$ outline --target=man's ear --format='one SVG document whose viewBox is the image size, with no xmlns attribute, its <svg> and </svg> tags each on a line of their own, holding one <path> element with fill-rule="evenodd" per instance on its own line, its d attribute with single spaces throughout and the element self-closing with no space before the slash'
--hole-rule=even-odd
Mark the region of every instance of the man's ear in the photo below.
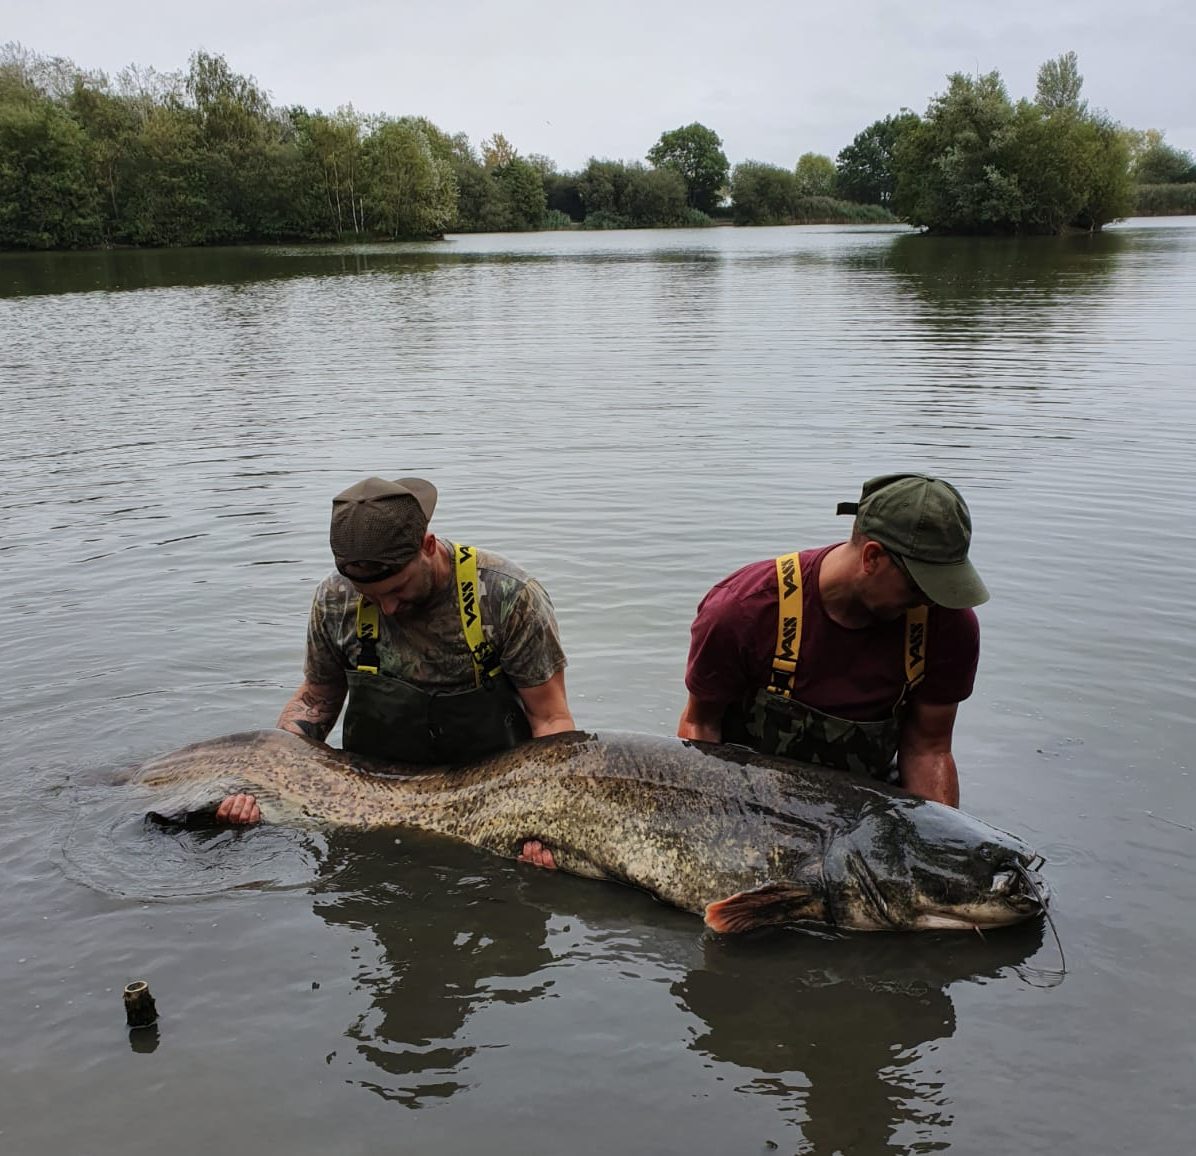
<svg viewBox="0 0 1196 1156">
<path fill-rule="evenodd" d="M 886 548 L 879 542 L 872 540 L 868 540 L 864 543 L 861 553 L 861 561 L 865 574 L 870 576 L 875 573 L 882 562 L 887 556 Z"/>
</svg>

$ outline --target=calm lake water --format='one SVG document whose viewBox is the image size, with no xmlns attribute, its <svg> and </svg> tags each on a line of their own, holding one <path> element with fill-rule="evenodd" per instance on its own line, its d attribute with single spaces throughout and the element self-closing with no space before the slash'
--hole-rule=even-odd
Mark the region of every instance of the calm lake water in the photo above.
<svg viewBox="0 0 1196 1156">
<path fill-rule="evenodd" d="M 1196 793 L 1193 789 L 1196 364 L 1196 225 L 1132 220 L 1098 237 L 1019 242 L 929 240 L 892 229 L 809 228 L 473 237 L 435 245 L 0 256 L 0 558 L 4 723 L 0 747 L 0 1068 L 0 1152 L 22 1154 L 277 1152 L 611 1153 L 1176 1152 L 1190 1149 L 1196 1069 Z M 830 939 L 794 933 L 735 943 L 708 937 L 697 920 L 626 889 L 540 872 L 427 837 L 286 831 L 156 834 L 106 808 L 112 770 L 195 739 L 271 724 L 299 679 L 308 599 L 327 568 L 329 497 L 366 473 L 427 475 L 440 486 L 439 531 L 505 553 L 544 580 L 559 610 L 579 725 L 671 734 L 680 708 L 689 618 L 708 585 L 743 562 L 843 536 L 833 509 L 871 475 L 905 467 L 939 473 L 960 485 L 974 511 L 974 558 L 990 586 L 976 695 L 961 708 L 956 743 L 965 809 L 1023 836 L 1044 853 L 1069 974 L 1048 931 Z M 156 1034 L 124 1029 L 121 986 L 147 977 L 163 1014 Z"/>
</svg>

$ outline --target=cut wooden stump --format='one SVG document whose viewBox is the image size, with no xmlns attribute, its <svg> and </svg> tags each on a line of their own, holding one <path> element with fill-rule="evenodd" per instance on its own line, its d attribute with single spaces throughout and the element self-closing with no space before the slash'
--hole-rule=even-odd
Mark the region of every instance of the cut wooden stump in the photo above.
<svg viewBox="0 0 1196 1156">
<path fill-rule="evenodd" d="M 124 1001 L 128 1026 L 133 1028 L 148 1027 L 157 1021 L 157 1012 L 155 1002 L 145 980 L 137 980 L 128 984 L 124 990 Z"/>
</svg>

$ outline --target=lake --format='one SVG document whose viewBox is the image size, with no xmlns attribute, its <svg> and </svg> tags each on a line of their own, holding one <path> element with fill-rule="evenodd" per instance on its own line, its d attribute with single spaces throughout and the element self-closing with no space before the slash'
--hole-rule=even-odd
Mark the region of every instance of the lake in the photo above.
<svg viewBox="0 0 1196 1156">
<path fill-rule="evenodd" d="M 709 1153 L 1173 1153 L 1190 1145 L 1196 1065 L 1196 793 L 1193 789 L 1196 364 L 1196 220 L 1130 220 L 1097 236 L 1017 241 L 926 239 L 899 228 L 826 227 L 452 237 L 441 244 L 0 256 L 0 474 L 4 732 L 1 744 L 0 1151 L 19 1154 L 270 1152 Z M 112 771 L 195 739 L 270 725 L 300 679 L 309 597 L 330 566 L 326 529 L 331 495 L 366 474 L 428 476 L 441 490 L 434 529 L 506 554 L 544 581 L 558 609 L 578 725 L 671 734 L 681 708 L 689 620 L 708 586 L 743 563 L 845 536 L 834 510 L 870 476 L 903 468 L 936 473 L 960 486 L 974 514 L 973 560 L 989 585 L 976 694 L 960 708 L 955 741 L 964 807 L 1042 851 L 1068 967 L 1042 926 L 976 935 L 710 937 L 698 920 L 629 890 L 549 873 L 409 833 L 159 832 L 110 813 Z M 120 989 L 143 976 L 159 1001 L 159 1027 L 129 1035 Z"/>
</svg>

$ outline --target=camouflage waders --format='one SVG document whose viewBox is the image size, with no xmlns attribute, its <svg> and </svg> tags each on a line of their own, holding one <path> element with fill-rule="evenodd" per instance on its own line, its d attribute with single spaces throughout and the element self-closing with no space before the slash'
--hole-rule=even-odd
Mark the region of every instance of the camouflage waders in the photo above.
<svg viewBox="0 0 1196 1156">
<path fill-rule="evenodd" d="M 492 644 L 484 640 L 478 585 L 476 554 L 472 547 L 453 545 L 452 556 L 463 631 L 473 659 L 476 685 L 468 690 L 453 692 L 428 692 L 379 670 L 377 652 L 379 631 L 378 608 L 359 598 L 357 608 L 357 636 L 362 646 L 357 668 L 347 672 L 349 692 L 343 728 L 343 747 L 359 754 L 401 762 L 443 765 L 469 761 L 514 746 L 532 736 L 517 690 L 501 669 L 500 659 Z"/>
<path fill-rule="evenodd" d="M 905 685 L 889 716 L 879 720 L 861 722 L 842 719 L 796 701 L 791 697 L 800 646 L 802 617 L 802 577 L 797 552 L 776 559 L 778 584 L 778 635 L 769 686 L 761 688 L 745 710 L 731 712 L 724 728 L 724 740 L 745 742 L 759 752 L 870 775 L 881 780 L 889 780 L 899 744 L 901 725 L 909 693 L 924 676 L 927 608 L 923 605 L 907 610 L 905 638 Z"/>
</svg>

